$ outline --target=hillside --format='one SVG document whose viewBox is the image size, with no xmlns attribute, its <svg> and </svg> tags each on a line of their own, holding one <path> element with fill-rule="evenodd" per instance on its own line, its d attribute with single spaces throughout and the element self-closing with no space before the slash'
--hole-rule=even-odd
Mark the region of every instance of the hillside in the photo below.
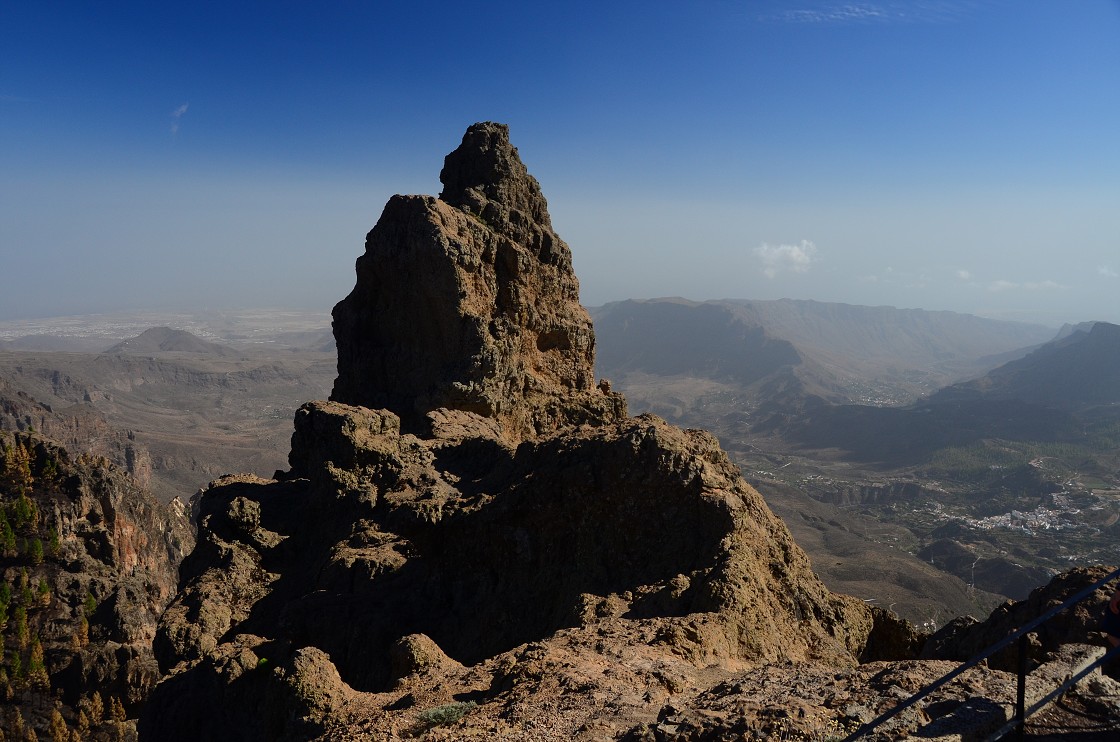
<svg viewBox="0 0 1120 742">
<path fill-rule="evenodd" d="M 125 340 L 105 350 L 105 354 L 112 355 L 127 354 L 186 353 L 204 354 L 220 358 L 234 355 L 235 351 L 227 346 L 204 340 L 187 331 L 163 327 L 156 327 L 145 331 L 137 337 Z"/>
<path fill-rule="evenodd" d="M 1022 358 L 1006 363 L 980 378 L 951 386 L 929 397 L 929 404 L 934 405 L 978 399 L 1018 400 L 1027 403 L 1076 412 L 1088 412 L 1100 407 L 1120 406 L 1120 326 L 1103 322 L 1097 322 L 1084 329 L 1074 329 Z"/>
<path fill-rule="evenodd" d="M 939 449 L 968 446 L 991 438 L 1046 443 L 1074 443 L 1085 438 L 1090 428 L 1103 430 L 1120 421 L 1120 326 L 1095 322 L 1089 331 L 1078 330 L 1041 346 L 1020 359 L 1008 362 L 979 378 L 950 386 L 909 407 L 888 409 L 852 405 L 818 408 L 813 415 L 789 420 L 786 434 L 798 443 L 816 448 L 842 448 L 858 459 L 908 465 L 925 461 Z"/>
<path fill-rule="evenodd" d="M 0 627 L 4 660 L 0 670 L 0 689 L 5 703 L 0 728 L 10 740 L 30 729 L 41 739 L 68 739 L 71 730 L 82 739 L 127 739 L 134 726 L 133 719 L 160 677 L 151 646 L 157 619 L 176 591 L 179 563 L 195 542 L 184 502 L 164 507 L 129 476 L 99 456 L 75 455 L 39 434 L 0 434 Z M 44 705 L 44 696 L 58 700 Z"/>
<path fill-rule="evenodd" d="M 1001 354 L 1025 353 L 1027 348 L 1051 340 L 1055 331 L 1039 326 L 997 321 L 953 313 L 787 300 L 690 302 L 679 298 L 612 303 L 593 310 L 602 350 L 597 367 L 602 374 L 625 384 L 630 394 L 643 393 L 643 379 L 672 377 L 719 383 L 728 393 L 737 393 L 740 409 L 774 402 L 774 389 L 836 403 L 897 404 L 908 402 L 944 386 L 989 370 Z"/>
<path fill-rule="evenodd" d="M 6 387 L 14 400 L 21 392 L 44 408 L 28 407 L 13 419 L 15 430 L 43 429 L 76 450 L 105 455 L 125 466 L 164 503 L 177 496 L 186 500 L 204 484 L 231 470 L 246 470 L 265 476 L 286 465 L 283 450 L 291 436 L 290 410 L 309 397 L 325 396 L 335 375 L 334 353 L 266 346 L 256 350 L 239 351 L 232 357 L 211 355 L 209 351 L 107 354 L 0 351 L 0 392 Z"/>
</svg>

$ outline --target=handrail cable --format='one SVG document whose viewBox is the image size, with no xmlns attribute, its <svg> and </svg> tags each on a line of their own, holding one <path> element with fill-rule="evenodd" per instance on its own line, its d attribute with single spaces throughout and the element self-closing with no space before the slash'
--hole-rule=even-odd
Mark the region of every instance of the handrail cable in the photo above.
<svg viewBox="0 0 1120 742">
<path fill-rule="evenodd" d="M 958 676 L 1032 631 L 1038 626 L 1048 621 L 1060 612 L 1073 605 L 1080 602 L 1093 593 L 1100 587 L 1120 576 L 1120 567 L 1108 575 L 1014 632 L 935 681 L 879 717 L 863 725 L 841 742 L 851 742 L 869 733 L 882 724 L 926 697 Z"/>
<path fill-rule="evenodd" d="M 1022 719 L 1015 718 L 1011 720 L 998 730 L 987 738 L 988 742 L 997 740 L 1014 730 L 1029 717 L 1038 711 L 1053 700 L 1078 683 L 1082 679 L 1100 666 L 1120 657 L 1120 645 L 1110 649 L 1101 657 L 1071 677 L 1050 693 L 1035 703 L 1025 711 Z"/>
</svg>

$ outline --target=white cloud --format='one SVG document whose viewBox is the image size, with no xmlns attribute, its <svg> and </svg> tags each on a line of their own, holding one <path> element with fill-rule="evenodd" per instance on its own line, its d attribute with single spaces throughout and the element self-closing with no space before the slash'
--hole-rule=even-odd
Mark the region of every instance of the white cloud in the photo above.
<svg viewBox="0 0 1120 742">
<path fill-rule="evenodd" d="M 884 23 L 937 23 L 952 22 L 967 14 L 969 5 L 955 0 L 927 0 L 919 3 L 896 0 L 880 0 L 876 2 L 838 2 L 834 0 L 802 0 L 803 7 L 786 9 L 757 15 L 757 20 L 764 22 L 811 24 Z"/>
<path fill-rule="evenodd" d="M 971 281 L 974 277 L 969 270 L 960 269 L 955 272 L 958 278 L 965 281 Z"/>
<path fill-rule="evenodd" d="M 189 103 L 184 103 L 174 110 L 171 115 L 172 121 L 170 131 L 173 136 L 177 135 L 179 129 L 180 121 L 187 111 L 189 107 Z"/>
<path fill-rule="evenodd" d="M 775 246 L 764 243 L 753 250 L 754 255 L 758 257 L 763 265 L 763 273 L 772 280 L 779 272 L 788 271 L 799 273 L 807 272 L 816 258 L 817 249 L 814 243 L 808 240 L 803 240 L 798 244 L 783 244 Z"/>
<path fill-rule="evenodd" d="M 1109 278 L 1116 278 L 1120 276 L 1117 272 L 1108 266 L 1102 265 L 1097 267 L 1097 274 Z"/>
<path fill-rule="evenodd" d="M 1002 280 L 998 280 L 988 284 L 988 290 L 995 292 L 1014 290 L 1039 291 L 1068 289 L 1069 287 L 1051 280 L 1047 280 L 1039 282 L 1027 282 L 1019 283 Z"/>
<path fill-rule="evenodd" d="M 787 9 L 766 18 L 766 20 L 774 20 L 795 23 L 830 23 L 887 19 L 887 14 L 882 7 L 868 3 L 850 3 L 812 9 Z"/>
</svg>

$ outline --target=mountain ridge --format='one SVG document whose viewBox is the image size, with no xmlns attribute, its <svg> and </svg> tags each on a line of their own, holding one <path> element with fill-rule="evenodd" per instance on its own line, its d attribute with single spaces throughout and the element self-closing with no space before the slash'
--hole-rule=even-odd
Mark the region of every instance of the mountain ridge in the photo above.
<svg viewBox="0 0 1120 742">
<path fill-rule="evenodd" d="M 950 312 L 872 307 L 800 300 L 718 300 L 701 302 L 674 298 L 617 302 L 591 309 L 605 349 L 598 368 L 606 376 L 619 377 L 638 371 L 660 375 L 665 369 L 635 363 L 636 359 L 664 356 L 662 348 L 687 349 L 705 343 L 709 355 L 721 360 L 729 356 L 770 356 L 765 346 L 787 342 L 789 349 L 784 363 L 776 363 L 769 371 L 791 373 L 805 396 L 816 396 L 833 403 L 856 402 L 894 405 L 912 401 L 951 383 L 987 370 L 993 353 L 1016 355 L 1053 338 L 1055 331 L 1041 326 L 993 320 Z M 660 332 L 637 333 L 633 323 L 645 316 L 649 325 L 655 312 L 662 321 L 667 314 L 677 318 Z M 723 374 L 714 379 L 745 389 L 760 381 L 762 374 Z M 712 379 L 714 375 L 700 367 L 688 369 L 681 365 L 674 374 Z M 675 331 L 687 321 L 688 333 Z"/>
<path fill-rule="evenodd" d="M 153 327 L 133 338 L 127 339 L 110 347 L 103 352 L 108 355 L 129 354 L 145 354 L 162 352 L 207 354 L 219 357 L 227 357 L 237 353 L 234 349 L 224 345 L 205 340 L 185 330 L 162 327 Z"/>
<path fill-rule="evenodd" d="M 334 310 L 339 376 L 330 401 L 306 403 L 296 414 L 288 469 L 273 480 L 234 476 L 217 482 L 199 498 L 199 546 L 184 563 L 181 590 L 161 620 L 155 652 L 166 675 L 140 719 L 141 734 L 168 741 L 228 734 L 244 739 L 304 739 L 328 734 L 345 698 L 376 716 L 388 739 L 410 734 L 401 726 L 420 689 L 467 666 L 481 675 L 476 699 L 492 705 L 547 663 L 570 657 L 574 667 L 609 666 L 632 674 L 650 698 L 667 698 L 657 667 L 685 675 L 793 658 L 838 668 L 852 666 L 875 635 L 906 636 L 903 623 L 855 598 L 830 593 L 811 571 L 808 558 L 707 432 L 676 428 L 653 416 L 629 418 L 621 395 L 593 382 L 594 333 L 578 297 L 566 246 L 552 236 L 543 199 L 510 143 L 505 125 L 472 125 L 443 170 L 450 202 L 428 197 L 394 197 L 367 238 L 354 289 Z M 656 710 L 644 702 L 621 715 L 597 705 L 591 717 L 621 733 Z M 876 655 L 912 652 L 905 643 L 876 640 Z M 626 665 L 628 652 L 649 658 L 644 667 Z M 445 344 L 447 327 L 464 329 L 456 343 Z M 401 277 L 431 277 L 422 291 Z"/>
</svg>

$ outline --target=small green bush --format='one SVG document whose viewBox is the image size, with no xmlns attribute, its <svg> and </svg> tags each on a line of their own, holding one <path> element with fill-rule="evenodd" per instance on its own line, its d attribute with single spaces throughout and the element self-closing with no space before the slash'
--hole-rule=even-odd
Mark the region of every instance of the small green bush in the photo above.
<svg viewBox="0 0 1120 742">
<path fill-rule="evenodd" d="M 473 701 L 467 701 L 448 704 L 431 708 L 418 713 L 417 718 L 424 725 L 428 727 L 442 726 L 454 723 L 464 717 L 468 712 L 477 707 L 477 703 Z"/>
</svg>

